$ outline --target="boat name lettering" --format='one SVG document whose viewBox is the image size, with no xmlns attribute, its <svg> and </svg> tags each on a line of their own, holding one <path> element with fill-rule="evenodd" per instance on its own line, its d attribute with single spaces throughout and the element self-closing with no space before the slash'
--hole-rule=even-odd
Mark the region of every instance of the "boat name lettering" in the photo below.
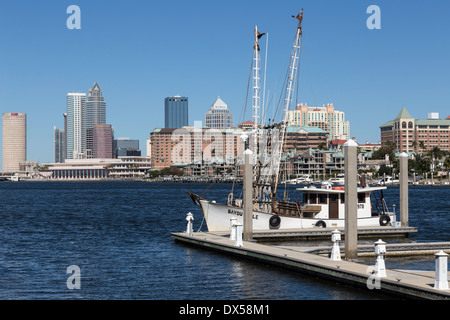
<svg viewBox="0 0 450 320">
<path fill-rule="evenodd" d="M 357 204 L 357 209 L 364 209 L 364 204 Z"/>
<path fill-rule="evenodd" d="M 234 214 L 238 216 L 243 216 L 243 212 L 241 211 L 230 209 L 228 209 L 228 214 Z M 258 215 L 256 214 L 252 214 L 252 218 L 256 220 L 258 220 Z"/>
</svg>

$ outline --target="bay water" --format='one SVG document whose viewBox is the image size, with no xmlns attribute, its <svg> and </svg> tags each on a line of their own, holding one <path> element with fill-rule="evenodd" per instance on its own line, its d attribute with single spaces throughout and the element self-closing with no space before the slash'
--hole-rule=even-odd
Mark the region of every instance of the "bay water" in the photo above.
<svg viewBox="0 0 450 320">
<path fill-rule="evenodd" d="M 180 232 L 186 229 L 186 213 L 194 213 L 194 230 L 206 231 L 200 208 L 193 203 L 186 192 L 191 190 L 218 202 L 225 202 L 231 188 L 231 184 L 168 183 L 156 183 L 117 181 L 25 182 L 0 182 L 0 299 L 27 300 L 87 299 L 92 300 L 238 300 L 244 299 L 273 300 L 365 300 L 387 299 L 384 295 L 371 291 L 342 285 L 255 262 L 245 261 L 219 253 L 192 247 L 175 242 L 169 235 L 173 232 Z M 418 227 L 420 232 L 411 234 L 407 241 L 425 242 L 436 241 L 450 241 L 450 187 L 409 186 L 409 216 L 410 226 Z M 385 259 L 387 268 L 434 270 L 434 256 Z M 395 204 L 399 211 L 399 188 L 394 186 L 384 191 L 388 205 Z M 69 278 L 73 276 L 71 266 L 79 269 L 79 289 L 69 289 Z"/>
</svg>

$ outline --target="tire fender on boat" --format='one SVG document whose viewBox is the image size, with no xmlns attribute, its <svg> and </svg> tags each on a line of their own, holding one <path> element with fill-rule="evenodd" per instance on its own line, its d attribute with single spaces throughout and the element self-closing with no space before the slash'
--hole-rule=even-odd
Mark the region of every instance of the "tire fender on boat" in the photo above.
<svg viewBox="0 0 450 320">
<path fill-rule="evenodd" d="M 318 227 L 322 228 L 326 228 L 326 224 L 323 220 L 319 220 L 321 221 L 316 222 L 315 226 Z"/>
<path fill-rule="evenodd" d="M 381 215 L 379 220 L 380 226 L 387 226 L 390 222 L 390 217 L 388 215 L 384 214 L 382 215 Z"/>
<path fill-rule="evenodd" d="M 270 229 L 278 229 L 280 227 L 281 219 L 277 214 L 273 215 L 272 215 L 269 220 L 269 225 Z"/>
</svg>

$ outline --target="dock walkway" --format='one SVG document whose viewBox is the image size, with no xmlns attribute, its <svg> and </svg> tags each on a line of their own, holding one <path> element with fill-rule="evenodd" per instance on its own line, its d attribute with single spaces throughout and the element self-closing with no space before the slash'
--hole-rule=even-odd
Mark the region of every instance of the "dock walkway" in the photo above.
<svg viewBox="0 0 450 320">
<path fill-rule="evenodd" d="M 388 276 L 384 278 L 376 278 L 370 273 L 373 267 L 363 264 L 343 260 L 339 261 L 330 260 L 327 256 L 279 246 L 275 246 L 259 243 L 255 241 L 244 241 L 241 247 L 236 247 L 234 241 L 223 235 L 204 232 L 198 232 L 190 236 L 186 233 L 172 233 L 171 236 L 175 241 L 217 251 L 239 257 L 269 264 L 337 282 L 358 287 L 398 296 L 403 298 L 424 299 L 441 299 L 450 300 L 450 290 L 434 290 L 434 273 L 396 270 L 386 270 Z"/>
<path fill-rule="evenodd" d="M 302 229 L 286 229 L 264 230 L 253 230 L 253 239 L 260 241 L 295 240 L 299 240 L 306 239 L 304 240 L 319 239 L 330 239 L 331 233 L 335 228 L 306 228 Z M 418 232 L 418 228 L 414 227 L 385 227 L 358 227 L 358 238 L 390 237 L 408 237 L 410 233 L 414 233 Z M 336 228 L 342 232 L 343 239 L 345 236 L 343 228 Z"/>
</svg>

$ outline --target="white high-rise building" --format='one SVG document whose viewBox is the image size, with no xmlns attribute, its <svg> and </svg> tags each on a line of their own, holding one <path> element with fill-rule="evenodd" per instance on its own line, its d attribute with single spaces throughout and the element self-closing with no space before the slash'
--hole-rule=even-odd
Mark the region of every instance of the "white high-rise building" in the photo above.
<svg viewBox="0 0 450 320">
<path fill-rule="evenodd" d="M 211 107 L 209 111 L 205 115 L 205 125 L 213 129 L 227 129 L 233 127 L 233 116 L 227 107 L 227 104 L 218 97 L 217 99 Z"/>
<path fill-rule="evenodd" d="M 3 172 L 17 172 L 20 168 L 19 164 L 26 161 L 27 146 L 26 141 L 26 136 L 27 132 L 26 127 L 26 114 L 22 113 L 3 113 L 3 153 L 2 151 L 3 159 Z"/>
<path fill-rule="evenodd" d="M 288 122 L 290 126 L 317 127 L 321 128 L 329 133 L 328 140 L 340 139 L 341 140 L 350 140 L 350 126 L 349 121 L 345 121 L 345 116 L 344 112 L 335 110 L 334 105 L 330 103 L 321 107 L 309 107 L 305 104 L 298 105 L 295 110 L 288 111 Z"/>
<path fill-rule="evenodd" d="M 86 112 L 85 108 L 86 98 L 86 93 L 68 93 L 67 96 L 67 159 L 77 159 L 85 157 L 84 153 L 86 148 L 86 133 L 85 122 Z"/>
</svg>

